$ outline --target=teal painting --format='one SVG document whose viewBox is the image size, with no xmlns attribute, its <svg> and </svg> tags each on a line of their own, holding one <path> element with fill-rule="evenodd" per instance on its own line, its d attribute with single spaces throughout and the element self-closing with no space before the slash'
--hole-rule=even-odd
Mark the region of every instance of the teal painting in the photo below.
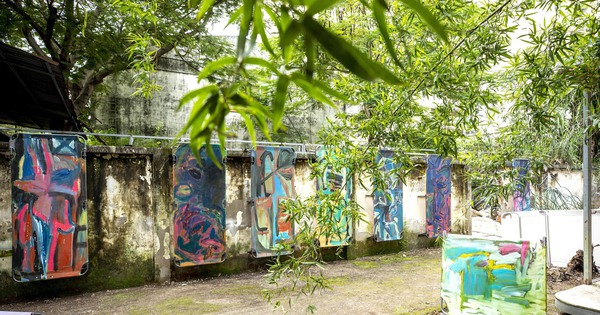
<svg viewBox="0 0 600 315">
<path fill-rule="evenodd" d="M 448 314 L 484 314 L 488 315 L 497 314 L 546 314 L 546 249 L 540 242 L 520 241 L 511 241 L 455 235 L 450 235 L 444 239 L 442 262 L 442 272 L 441 295 L 443 307 Z"/>
</svg>

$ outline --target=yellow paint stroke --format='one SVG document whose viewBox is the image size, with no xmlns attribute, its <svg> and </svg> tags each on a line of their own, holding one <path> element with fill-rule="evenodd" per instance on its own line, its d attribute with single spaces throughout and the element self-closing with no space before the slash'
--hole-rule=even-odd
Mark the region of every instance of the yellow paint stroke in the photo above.
<svg viewBox="0 0 600 315">
<path fill-rule="evenodd" d="M 19 161 L 19 172 L 18 177 L 19 179 L 23 179 L 23 167 L 25 158 L 24 154 Z"/>
<path fill-rule="evenodd" d="M 457 258 L 461 258 L 462 259 L 471 257 L 476 256 L 484 256 L 489 257 L 490 255 L 490 253 L 489 252 L 481 251 L 480 252 L 468 253 L 462 254 Z"/>
</svg>

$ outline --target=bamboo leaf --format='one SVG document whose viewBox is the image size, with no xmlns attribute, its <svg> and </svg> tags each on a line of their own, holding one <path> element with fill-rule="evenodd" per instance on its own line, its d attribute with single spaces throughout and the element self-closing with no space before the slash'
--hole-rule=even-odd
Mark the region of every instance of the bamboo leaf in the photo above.
<svg viewBox="0 0 600 315">
<path fill-rule="evenodd" d="M 200 7 L 196 17 L 197 20 L 201 20 L 205 15 L 208 11 L 213 5 L 215 1 L 216 0 L 202 0 L 200 4 Z"/>
<path fill-rule="evenodd" d="M 246 53 L 246 38 L 247 38 L 252 20 L 255 0 L 244 0 L 242 6 L 243 10 L 241 16 L 240 29 L 238 37 L 237 47 L 237 51 L 238 59 L 242 59 Z"/>
<path fill-rule="evenodd" d="M 256 136 L 254 124 L 252 120 L 247 114 L 242 111 L 238 111 L 238 112 L 245 122 L 246 126 L 246 130 L 247 130 L 253 145 L 254 147 L 256 144 Z"/>
<path fill-rule="evenodd" d="M 302 23 L 306 29 L 330 54 L 349 70 L 356 75 L 366 80 L 371 81 L 380 78 L 386 82 L 392 84 L 400 84 L 401 82 L 397 77 L 384 66 L 371 60 L 364 54 L 343 39 L 337 36 L 326 29 L 319 23 L 310 17 L 305 17 Z"/>
<path fill-rule="evenodd" d="M 302 28 L 301 24 L 294 20 L 293 20 L 286 29 L 284 33 L 282 35 L 280 41 L 280 45 L 282 49 L 292 44 L 293 42 L 299 35 L 302 30 Z"/>
<path fill-rule="evenodd" d="M 290 81 L 289 77 L 283 75 L 279 77 L 274 97 L 273 96 L 272 108 L 273 118 L 272 116 L 273 124 L 273 130 L 276 131 L 281 127 L 281 123 L 284 111 L 285 102 L 287 95 L 287 91 Z"/>
<path fill-rule="evenodd" d="M 264 59 L 256 57 L 247 57 L 242 61 L 246 64 L 251 64 L 255 65 L 260 66 L 269 70 L 275 74 L 279 76 L 281 74 L 280 73 L 276 66 L 272 63 Z"/>
<path fill-rule="evenodd" d="M 217 86 L 213 84 L 211 84 L 198 89 L 192 91 L 184 95 L 180 101 L 177 110 L 179 110 L 186 104 L 192 100 L 197 98 L 200 99 L 204 97 L 209 93 L 214 90 L 218 90 Z"/>
<path fill-rule="evenodd" d="M 296 85 L 304 90 L 308 94 L 316 100 L 323 103 L 327 104 L 335 108 L 335 104 L 333 102 L 305 77 L 301 74 L 296 72 L 291 75 L 291 79 Z"/>
<path fill-rule="evenodd" d="M 341 0 L 316 0 L 311 3 L 305 13 L 306 16 L 312 16 L 316 14 L 326 10 L 336 5 Z"/>
<path fill-rule="evenodd" d="M 216 71 L 226 66 L 231 65 L 236 63 L 237 59 L 233 57 L 225 57 L 220 59 L 219 59 L 209 63 L 204 67 L 202 71 L 198 76 L 198 81 L 199 81 L 207 77 Z"/>
<path fill-rule="evenodd" d="M 312 83 L 320 89 L 332 96 L 344 102 L 349 103 L 350 101 L 347 97 L 338 91 L 330 87 L 325 83 L 321 81 L 313 79 L 312 78 Z"/>
<path fill-rule="evenodd" d="M 263 13 L 260 6 L 257 6 L 257 7 L 254 12 L 254 23 L 253 32 L 259 34 L 261 38 L 262 42 L 267 50 L 271 55 L 275 55 L 275 54 L 270 44 L 269 39 L 266 33 L 265 26 L 263 18 Z"/>
<path fill-rule="evenodd" d="M 389 54 L 392 58 L 395 64 L 402 68 L 404 68 L 402 64 L 398 58 L 393 44 L 391 40 L 385 16 L 386 12 L 389 8 L 384 0 L 373 0 L 372 10 L 373 10 L 374 17 L 378 25 L 378 28 Z"/>
<path fill-rule="evenodd" d="M 446 42 L 448 42 L 447 32 L 445 28 L 425 6 L 418 0 L 399 0 L 407 6 L 417 13 L 420 17 L 429 27 L 432 30 L 441 38 Z"/>
</svg>

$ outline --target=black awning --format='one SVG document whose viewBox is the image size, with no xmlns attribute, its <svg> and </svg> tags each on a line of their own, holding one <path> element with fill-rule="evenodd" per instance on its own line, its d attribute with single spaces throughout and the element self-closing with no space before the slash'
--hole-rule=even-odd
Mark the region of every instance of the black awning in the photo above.
<svg viewBox="0 0 600 315">
<path fill-rule="evenodd" d="M 42 58 L 0 42 L 0 123 L 39 129 L 52 130 L 80 129 L 72 103 L 68 97 L 65 81 L 62 73 L 56 62 Z"/>
</svg>

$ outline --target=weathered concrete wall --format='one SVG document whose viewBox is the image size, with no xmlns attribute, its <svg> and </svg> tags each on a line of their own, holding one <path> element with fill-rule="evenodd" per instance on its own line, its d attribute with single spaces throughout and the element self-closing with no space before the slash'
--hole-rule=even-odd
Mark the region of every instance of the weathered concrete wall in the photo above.
<svg viewBox="0 0 600 315">
<path fill-rule="evenodd" d="M 575 169 L 560 167 L 545 170 L 541 175 L 535 176 L 531 186 L 531 190 L 532 194 L 539 194 L 551 189 L 555 190 L 562 195 L 565 199 L 574 198 L 579 200 L 583 200 L 583 171 L 580 169 Z M 600 174 L 596 171 L 592 176 L 592 208 L 600 208 L 600 186 L 597 181 L 600 181 Z M 512 196 L 501 200 L 500 213 L 512 212 L 514 205 Z M 547 209 L 538 209 L 542 211 Z M 532 209 L 534 207 L 532 202 Z"/>
<path fill-rule="evenodd" d="M 153 183 L 157 182 L 153 163 L 156 156 L 160 156 L 160 150 L 152 150 L 105 147 L 90 147 L 87 152 L 86 166 L 87 172 L 87 194 L 89 269 L 87 273 L 80 277 L 25 283 L 13 282 L 11 274 L 11 256 L 3 257 L 4 264 L 0 264 L 0 301 L 41 296 L 51 296 L 73 292 L 93 291 L 105 289 L 123 288 L 143 284 L 159 278 L 155 276 L 156 263 L 155 258 L 155 230 L 157 214 Z M 9 160 L 4 155 L 0 160 L 2 179 L 2 206 L 0 210 L 0 218 L 10 218 L 10 182 L 5 178 L 10 178 Z M 11 231 L 3 226 L 0 230 L 0 236 Z M 9 250 L 13 242 L 9 237 Z"/>
<path fill-rule="evenodd" d="M 251 173 L 250 151 L 244 150 L 229 150 L 226 163 L 226 235 L 228 250 L 227 258 L 223 263 L 203 266 L 180 268 L 173 264 L 173 217 L 175 209 L 173 197 L 173 164 L 170 158 L 171 150 L 122 147 L 88 147 L 87 157 L 88 237 L 90 267 L 88 273 L 80 277 L 28 283 L 15 283 L 11 277 L 11 262 L 10 251 L 12 245 L 9 156 L 0 154 L 0 246 L 4 257 L 0 258 L 0 302 L 14 299 L 86 291 L 120 288 L 152 282 L 161 282 L 214 275 L 235 273 L 250 269 L 263 268 L 268 259 L 254 259 L 249 256 L 251 237 L 250 193 Z M 403 200 L 405 232 L 403 241 L 374 242 L 372 238 L 372 223 L 355 223 L 355 242 L 346 249 L 347 259 L 378 253 L 396 252 L 404 248 L 431 245 L 433 241 L 425 236 L 425 165 L 419 165 L 406 180 Z M 470 214 L 468 205 L 469 195 L 463 165 L 452 165 L 452 227 L 454 232 L 469 233 Z M 308 197 L 316 191 L 315 181 L 310 178 L 310 160 L 313 156 L 299 155 L 296 161 L 294 187 L 299 198 Z M 372 193 L 358 185 L 354 180 L 354 197 L 364 209 L 366 222 L 373 222 L 373 202 Z"/>
<path fill-rule="evenodd" d="M 182 126 L 182 122 L 187 121 L 192 105 L 187 103 L 181 110 L 177 110 L 180 100 L 185 94 L 202 86 L 204 82 L 198 83 L 197 73 L 187 67 L 175 57 L 162 57 L 159 62 L 159 67 L 155 75 L 156 83 L 163 88 L 153 93 L 151 100 L 139 95 L 133 96 L 136 87 L 131 84 L 133 72 L 125 72 L 109 77 L 104 84 L 106 91 L 98 95 L 95 100 L 95 115 L 98 119 L 94 127 L 99 130 L 112 130 L 117 133 L 154 136 L 174 136 L 178 134 Z M 288 129 L 273 135 L 273 141 L 308 143 L 318 142 L 317 132 L 327 123 L 326 117 L 332 118 L 338 110 L 328 106 L 324 107 L 314 106 L 310 108 L 307 104 L 306 109 L 292 111 L 286 111 L 282 121 Z M 235 134 L 239 140 L 249 140 L 246 126 L 241 116 L 235 112 L 227 116 L 226 121 L 229 131 Z M 258 140 L 266 140 L 261 132 L 257 132 Z"/>
</svg>

